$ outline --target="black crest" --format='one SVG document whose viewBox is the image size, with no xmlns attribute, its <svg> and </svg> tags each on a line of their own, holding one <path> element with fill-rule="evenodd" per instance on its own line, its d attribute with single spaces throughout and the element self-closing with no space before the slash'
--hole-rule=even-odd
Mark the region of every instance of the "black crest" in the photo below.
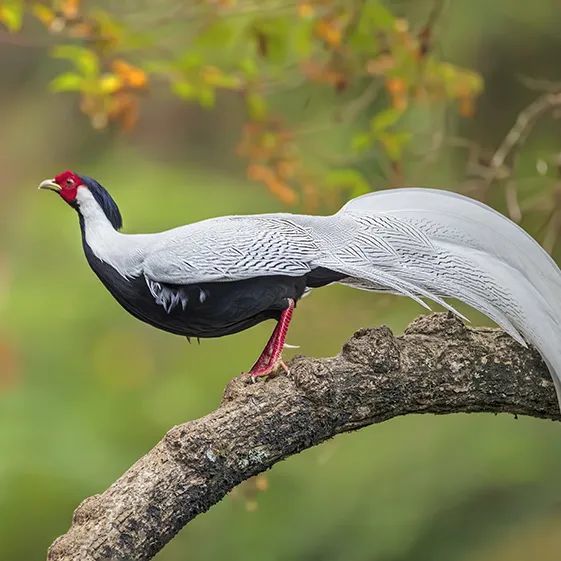
<svg viewBox="0 0 561 561">
<path fill-rule="evenodd" d="M 85 186 L 87 186 L 90 191 L 108 219 L 114 228 L 118 231 L 122 226 L 122 219 L 121 214 L 117 205 L 106 189 L 94 179 L 87 176 L 80 176 Z"/>
</svg>

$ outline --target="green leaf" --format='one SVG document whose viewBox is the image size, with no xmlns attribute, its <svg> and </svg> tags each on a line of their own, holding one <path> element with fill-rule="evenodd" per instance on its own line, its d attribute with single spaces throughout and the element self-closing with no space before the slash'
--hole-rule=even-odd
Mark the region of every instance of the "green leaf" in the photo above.
<svg viewBox="0 0 561 561">
<path fill-rule="evenodd" d="M 363 9 L 364 15 L 375 29 L 382 30 L 388 30 L 392 28 L 396 19 L 391 12 L 378 0 L 367 0 Z"/>
<path fill-rule="evenodd" d="M 353 197 L 361 195 L 371 191 L 370 185 L 364 177 L 358 170 L 351 168 L 342 168 L 329 171 L 326 175 L 325 182 L 328 187 L 351 190 L 350 191 Z"/>
<path fill-rule="evenodd" d="M 19 31 L 22 25 L 24 6 L 23 0 L 4 0 L 0 6 L 0 20 L 6 27 L 9 31 L 14 32 Z"/>
<path fill-rule="evenodd" d="M 196 96 L 196 90 L 192 83 L 191 83 L 186 80 L 179 80 L 171 83 L 171 90 L 174 94 L 183 99 L 188 100 L 193 100 Z"/>
<path fill-rule="evenodd" d="M 179 58 L 177 62 L 174 66 L 182 70 L 192 70 L 198 68 L 202 65 L 203 61 L 202 57 L 199 53 L 195 52 L 187 52 Z"/>
<path fill-rule="evenodd" d="M 73 45 L 62 45 L 54 48 L 51 53 L 53 57 L 68 60 L 72 62 L 80 73 L 84 76 L 90 78 L 97 76 L 99 72 L 99 61 L 97 55 L 92 51 L 84 47 Z"/>
<path fill-rule="evenodd" d="M 197 47 L 204 50 L 219 50 L 226 49 L 231 47 L 240 31 L 240 27 L 237 23 L 235 18 L 227 18 L 223 17 L 214 20 L 211 24 L 198 35 L 194 42 Z"/>
<path fill-rule="evenodd" d="M 391 30 L 394 26 L 395 18 L 378 0 L 367 0 L 362 8 L 356 28 L 352 32 L 349 39 L 349 43 L 359 52 L 365 52 L 373 54 L 379 52 L 379 38 L 380 32 L 386 32 Z"/>
<path fill-rule="evenodd" d="M 202 107 L 208 108 L 212 108 L 215 104 L 216 97 L 215 93 L 215 89 L 209 86 L 202 86 L 197 92 L 197 97 L 199 102 Z"/>
<path fill-rule="evenodd" d="M 287 62 L 291 44 L 290 30 L 291 30 L 293 23 L 289 18 L 281 17 L 258 21 L 253 30 L 253 36 L 251 39 L 255 42 L 256 54 L 259 57 L 264 58 L 274 65 L 281 65 Z"/>
<path fill-rule="evenodd" d="M 395 108 L 391 107 L 380 112 L 373 117 L 370 123 L 370 128 L 373 133 L 377 134 L 387 129 L 396 123 L 402 115 L 404 113 L 402 111 Z"/>
<path fill-rule="evenodd" d="M 239 65 L 240 69 L 244 74 L 248 78 L 255 78 L 258 74 L 258 68 L 255 59 L 247 57 L 240 61 Z"/>
<path fill-rule="evenodd" d="M 299 57 L 304 58 L 310 56 L 313 45 L 313 21 L 301 20 L 292 28 L 292 46 L 295 52 Z"/>
<path fill-rule="evenodd" d="M 361 152 L 366 150 L 372 146 L 373 140 L 371 134 L 366 132 L 355 134 L 352 140 L 351 146 L 353 150 L 357 152 Z"/>
<path fill-rule="evenodd" d="M 402 156 L 404 147 L 409 143 L 412 137 L 411 133 L 407 132 L 389 133 L 391 132 L 384 132 L 379 135 L 379 140 L 387 154 L 388 158 L 392 161 L 399 161 Z"/>
<path fill-rule="evenodd" d="M 261 94 L 254 92 L 249 92 L 246 96 L 246 101 L 248 112 L 251 118 L 258 121 L 262 120 L 266 117 L 267 113 L 267 104 L 265 98 Z"/>
<path fill-rule="evenodd" d="M 51 90 L 55 92 L 78 91 L 82 90 L 84 78 L 78 74 L 72 72 L 68 72 L 60 75 L 56 77 L 50 82 L 49 86 Z"/>
</svg>

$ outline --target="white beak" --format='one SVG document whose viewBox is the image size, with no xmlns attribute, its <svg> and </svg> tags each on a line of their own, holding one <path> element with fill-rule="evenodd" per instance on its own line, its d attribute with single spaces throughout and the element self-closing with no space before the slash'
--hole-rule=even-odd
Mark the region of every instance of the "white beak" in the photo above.
<svg viewBox="0 0 561 561">
<path fill-rule="evenodd" d="M 38 189 L 53 190 L 51 191 L 59 192 L 61 191 L 61 187 L 56 183 L 54 179 L 48 179 L 43 181 L 39 184 Z"/>
</svg>

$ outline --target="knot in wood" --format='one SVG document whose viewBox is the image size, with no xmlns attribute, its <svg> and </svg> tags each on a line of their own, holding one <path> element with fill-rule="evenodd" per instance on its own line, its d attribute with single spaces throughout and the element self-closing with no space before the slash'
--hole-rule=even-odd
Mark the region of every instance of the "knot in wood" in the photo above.
<svg viewBox="0 0 561 561">
<path fill-rule="evenodd" d="M 290 364 L 290 376 L 293 380 L 296 387 L 305 394 L 305 397 L 318 405 L 328 405 L 332 399 L 331 392 L 331 383 L 332 383 L 328 360 L 316 360 L 303 357 L 296 357 Z"/>
<path fill-rule="evenodd" d="M 469 331 L 461 320 L 451 312 L 445 312 L 441 313 L 437 313 L 421 316 L 416 319 L 409 325 L 405 331 L 405 335 L 411 335 L 415 334 L 422 335 L 432 335 L 462 337 L 467 335 Z"/>
<path fill-rule="evenodd" d="M 356 332 L 350 340 L 344 345 L 342 353 L 345 359 L 355 364 L 369 367 L 373 373 L 387 373 L 393 371 L 398 370 L 400 366 L 400 352 L 396 340 L 391 331 L 388 327 L 384 326 L 378 328 L 362 329 Z"/>
</svg>

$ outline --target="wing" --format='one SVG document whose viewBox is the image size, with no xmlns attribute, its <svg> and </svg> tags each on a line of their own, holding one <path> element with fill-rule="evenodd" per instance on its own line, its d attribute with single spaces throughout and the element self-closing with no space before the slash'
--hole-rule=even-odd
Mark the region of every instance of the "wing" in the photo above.
<svg viewBox="0 0 561 561">
<path fill-rule="evenodd" d="M 319 244 L 315 238 L 312 228 L 306 226 L 305 216 L 291 215 L 261 215 L 257 216 L 236 216 L 211 219 L 171 231 L 153 248 L 144 261 L 143 270 L 148 282 L 166 283 L 183 285 L 200 283 L 236 281 L 255 277 L 276 275 L 301 276 L 311 271 L 311 263 L 319 254 Z"/>
</svg>

